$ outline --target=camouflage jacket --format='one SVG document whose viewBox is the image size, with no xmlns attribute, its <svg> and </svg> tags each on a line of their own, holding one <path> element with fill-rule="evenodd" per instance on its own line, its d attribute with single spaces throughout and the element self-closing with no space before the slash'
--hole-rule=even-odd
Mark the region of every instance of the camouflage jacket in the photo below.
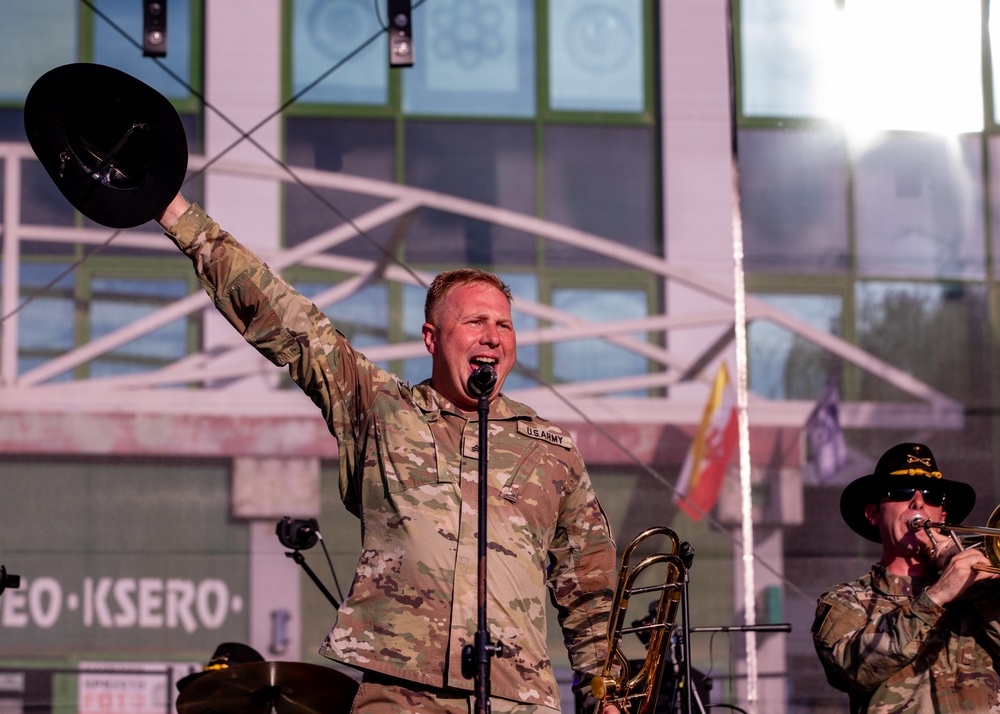
<svg viewBox="0 0 1000 714">
<path fill-rule="evenodd" d="M 362 549 L 351 589 L 320 652 L 343 663 L 434 686 L 472 689 L 473 681 L 461 675 L 461 653 L 477 630 L 478 418 L 465 416 L 426 382 L 412 387 L 378 367 L 354 349 L 321 312 L 212 221 L 195 205 L 167 232 L 195 264 L 197 274 L 221 313 L 272 363 L 286 365 L 292 378 L 321 410 L 340 448 L 340 493 L 347 508 L 361 519 Z M 598 671 L 603 662 L 615 567 L 615 551 L 610 526 L 597 500 L 583 462 L 568 432 L 539 418 L 532 410 L 501 395 L 490 405 L 489 426 L 488 620 L 491 639 L 503 644 L 503 656 L 491 660 L 492 695 L 559 709 L 559 695 L 546 646 L 546 588 L 556 607 L 572 665 L 578 673 Z"/>
<path fill-rule="evenodd" d="M 836 586 L 820 597 L 812 630 L 814 644 L 831 685 L 850 694 L 851 713 L 864 712 L 875 714 L 949 712 L 1000 713 L 1000 683 L 993 660 L 1000 652 L 1000 635 L 996 621 L 1000 615 L 995 586 L 984 583 L 974 585 L 965 596 L 941 608 L 923 590 L 933 581 L 894 575 L 877 563 L 869 574 L 856 581 Z"/>
</svg>

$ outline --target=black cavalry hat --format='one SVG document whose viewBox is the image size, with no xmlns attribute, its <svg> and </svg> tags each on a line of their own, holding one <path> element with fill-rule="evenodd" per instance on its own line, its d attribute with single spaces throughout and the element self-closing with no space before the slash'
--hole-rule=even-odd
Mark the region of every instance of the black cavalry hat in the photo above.
<svg viewBox="0 0 1000 714">
<path fill-rule="evenodd" d="M 962 522 L 972 510 L 976 497 L 974 489 L 967 484 L 943 478 L 930 449 L 926 445 L 915 443 L 903 443 L 892 447 L 879 459 L 873 473 L 855 480 L 846 486 L 840 498 L 840 508 L 843 519 L 856 533 L 874 542 L 882 542 L 878 528 L 870 523 L 865 516 L 864 509 L 867 504 L 877 504 L 891 489 L 904 488 L 933 489 L 945 493 L 944 506 L 950 522 Z"/>
<path fill-rule="evenodd" d="M 223 643 L 217 647 L 211 659 L 201 672 L 195 672 L 180 679 L 176 684 L 178 691 L 182 690 L 194 680 L 210 672 L 229 668 L 238 665 L 266 661 L 253 647 L 240 643 Z"/>
<path fill-rule="evenodd" d="M 74 207 L 93 221 L 112 228 L 128 228 L 146 223 L 160 215 L 181 188 L 187 168 L 188 152 L 184 128 L 176 111 L 167 99 L 154 89 L 122 71 L 98 64 L 79 63 L 61 66 L 46 73 L 35 82 L 26 98 L 24 112 L 25 130 L 31 147 L 58 188 Z"/>
</svg>

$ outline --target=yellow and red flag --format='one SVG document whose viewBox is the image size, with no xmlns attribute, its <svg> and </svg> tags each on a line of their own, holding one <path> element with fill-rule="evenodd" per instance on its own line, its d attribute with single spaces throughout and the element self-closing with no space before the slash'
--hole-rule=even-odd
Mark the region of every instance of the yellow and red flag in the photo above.
<svg viewBox="0 0 1000 714">
<path fill-rule="evenodd" d="M 738 441 L 738 425 L 736 397 L 724 362 L 716 375 L 702 419 L 683 465 L 674 498 L 674 504 L 694 520 L 698 521 L 715 506 L 734 449 Z"/>
</svg>

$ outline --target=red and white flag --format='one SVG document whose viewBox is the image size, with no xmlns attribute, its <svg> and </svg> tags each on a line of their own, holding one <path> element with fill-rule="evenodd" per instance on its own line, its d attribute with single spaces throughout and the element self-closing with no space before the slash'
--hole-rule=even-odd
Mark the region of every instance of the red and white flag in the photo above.
<svg viewBox="0 0 1000 714">
<path fill-rule="evenodd" d="M 696 521 L 701 521 L 703 514 L 711 510 L 717 502 L 723 481 L 735 447 L 738 441 L 738 425 L 736 397 L 723 362 L 716 376 L 702 419 L 683 465 L 674 498 L 675 505 Z"/>
</svg>

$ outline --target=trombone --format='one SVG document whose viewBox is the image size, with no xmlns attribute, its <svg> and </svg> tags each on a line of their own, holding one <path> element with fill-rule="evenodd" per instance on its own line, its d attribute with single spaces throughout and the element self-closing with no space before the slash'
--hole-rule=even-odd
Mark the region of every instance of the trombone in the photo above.
<svg viewBox="0 0 1000 714">
<path fill-rule="evenodd" d="M 591 690 L 598 702 L 594 712 L 600 712 L 604 703 L 614 703 L 624 712 L 630 712 L 629 703 L 640 698 L 637 714 L 652 714 L 655 710 L 666 657 L 666 650 L 672 635 L 678 607 L 682 597 L 682 589 L 688 569 L 682 556 L 682 545 L 676 533 L 665 525 L 644 530 L 630 542 L 623 552 L 608 629 L 608 651 L 601 674 L 593 676 Z M 631 594 L 660 591 L 655 617 L 651 623 L 625 628 L 624 623 Z M 639 631 L 651 631 L 645 662 L 636 674 L 631 674 L 629 661 L 620 647 L 622 635 Z M 648 555 L 632 568 L 629 564 L 632 554 L 641 543 L 654 536 L 665 536 L 671 543 L 670 551 Z M 644 587 L 635 586 L 636 580 L 645 570 L 660 563 L 665 570 L 662 584 Z"/>
<path fill-rule="evenodd" d="M 986 526 L 970 526 L 940 522 L 934 522 L 927 518 L 923 518 L 919 515 L 915 515 L 909 519 L 908 524 L 912 530 L 925 530 L 931 543 L 932 552 L 936 552 L 937 544 L 930 529 L 935 529 L 949 536 L 959 549 L 964 550 L 965 546 L 957 534 L 962 533 L 968 536 L 982 536 L 982 542 L 972 547 L 981 548 L 992 565 L 978 565 L 973 568 L 979 572 L 1000 573 L 1000 505 L 993 512 L 989 518 Z"/>
</svg>

